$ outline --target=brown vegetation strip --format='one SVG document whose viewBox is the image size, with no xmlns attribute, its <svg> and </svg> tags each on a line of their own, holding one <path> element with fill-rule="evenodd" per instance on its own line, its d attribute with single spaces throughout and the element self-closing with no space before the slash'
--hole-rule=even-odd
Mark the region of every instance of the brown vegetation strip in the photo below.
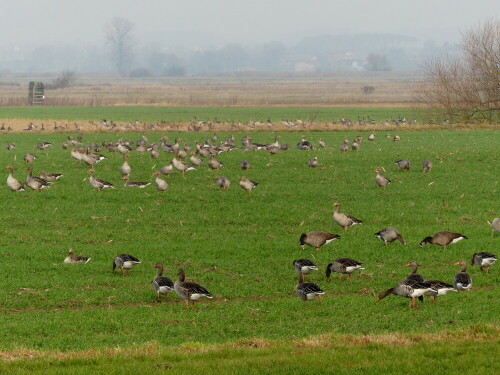
<svg viewBox="0 0 500 375">
<path fill-rule="evenodd" d="M 64 352 L 59 350 L 37 350 L 25 348 L 18 348 L 13 350 L 0 352 L 0 361 L 12 361 L 38 359 L 59 360 L 76 359 L 107 358 L 111 356 L 124 357 L 151 356 L 157 356 L 167 352 L 172 355 L 185 353 L 186 351 L 201 352 L 217 351 L 233 348 L 237 349 L 256 348 L 290 347 L 289 341 L 274 341 L 256 337 L 252 337 L 221 344 L 215 344 L 185 343 L 177 347 L 165 347 L 154 340 L 127 348 L 119 347 L 81 350 Z M 498 341 L 500 336 L 500 327 L 492 325 L 476 325 L 460 330 L 429 333 L 404 334 L 400 333 L 360 335 L 326 334 L 312 336 L 291 342 L 292 347 L 308 349 L 344 347 L 349 346 L 361 346 L 374 344 L 392 346 L 409 346 L 421 343 L 446 342 Z"/>
</svg>

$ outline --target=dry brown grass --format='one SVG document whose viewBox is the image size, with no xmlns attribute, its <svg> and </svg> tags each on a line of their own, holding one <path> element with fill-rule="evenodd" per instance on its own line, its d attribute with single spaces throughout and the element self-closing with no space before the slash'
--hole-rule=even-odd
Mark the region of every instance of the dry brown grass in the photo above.
<svg viewBox="0 0 500 375">
<path fill-rule="evenodd" d="M 172 78 L 125 79 L 121 77 L 89 75 L 80 77 L 81 84 L 70 88 L 46 91 L 46 105 L 79 106 L 127 105 L 227 106 L 292 106 L 331 105 L 344 106 L 352 105 L 361 106 L 391 106 L 403 107 L 413 105 L 414 100 L 411 85 L 417 78 L 416 73 L 390 73 L 329 74 L 301 75 L 222 77 L 213 76 L 207 77 Z M 0 106 L 17 105 L 26 105 L 27 101 L 28 84 L 30 80 L 51 81 L 49 77 L 9 77 L 0 87 Z M 367 93 L 364 87 L 373 87 L 373 92 Z"/>
<path fill-rule="evenodd" d="M 447 331 L 427 333 L 404 334 L 400 333 L 357 335 L 340 335 L 331 333 L 312 336 L 294 341 L 290 344 L 294 347 L 308 349 L 337 347 L 342 346 L 361 346 L 373 344 L 378 344 L 390 346 L 409 346 L 424 342 L 447 342 L 498 341 L 500 336 L 500 327 L 491 325 L 478 325 L 463 329 L 458 329 L 454 331 Z M 43 358 L 56 360 L 75 359 L 109 358 L 118 356 L 122 357 L 153 356 L 164 351 L 165 347 L 161 346 L 155 341 L 145 343 L 126 348 L 118 347 L 96 349 L 94 348 L 77 351 L 39 350 L 20 348 L 13 350 L 0 352 L 0 361 L 10 361 L 27 360 Z M 223 350 L 229 348 L 250 348 L 261 349 L 272 348 L 283 344 L 282 342 L 253 337 L 222 344 L 206 344 L 195 342 L 187 342 L 179 347 L 169 348 L 168 353 L 189 352 L 206 352 Z"/>
</svg>

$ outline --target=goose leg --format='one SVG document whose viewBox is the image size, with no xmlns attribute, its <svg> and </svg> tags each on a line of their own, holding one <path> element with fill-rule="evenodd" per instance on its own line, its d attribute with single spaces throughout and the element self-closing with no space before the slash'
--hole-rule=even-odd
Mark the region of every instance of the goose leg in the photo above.
<svg viewBox="0 0 500 375">
<path fill-rule="evenodd" d="M 160 300 L 160 294 L 161 293 L 157 292 L 157 301 L 159 304 Z"/>
<path fill-rule="evenodd" d="M 350 273 L 348 277 L 348 280 L 352 280 L 352 273 Z"/>
<path fill-rule="evenodd" d="M 187 300 L 185 300 L 186 310 L 189 309 L 189 301 Z"/>
<path fill-rule="evenodd" d="M 318 298 L 319 304 L 322 304 L 322 296 L 320 295 L 318 295 Z"/>
<path fill-rule="evenodd" d="M 342 280 L 342 275 L 343 274 L 339 273 L 339 280 Z"/>
</svg>

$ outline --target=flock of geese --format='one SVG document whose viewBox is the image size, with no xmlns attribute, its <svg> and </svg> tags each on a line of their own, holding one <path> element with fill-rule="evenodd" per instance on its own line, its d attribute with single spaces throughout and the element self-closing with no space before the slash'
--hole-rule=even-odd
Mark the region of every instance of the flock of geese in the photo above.
<svg viewBox="0 0 500 375">
<path fill-rule="evenodd" d="M 108 158 L 100 153 L 103 149 L 121 154 L 123 161 L 119 168 L 125 187 L 146 188 L 152 183 L 130 180 L 132 168 L 128 161 L 131 152 L 149 152 L 152 159 L 158 159 L 160 150 L 174 154 L 171 162 L 153 173 L 155 186 L 158 191 L 168 191 L 168 182 L 161 176 L 168 176 L 176 170 L 183 175 L 201 165 L 204 159 L 208 159 L 208 165 L 211 170 L 218 170 L 223 166 L 215 157 L 222 152 L 228 152 L 236 148 L 234 137 L 229 137 L 216 146 L 217 136 L 207 138 L 203 144 L 197 142 L 194 150 L 188 144 L 180 145 L 180 138 L 176 138 L 173 144 L 168 144 L 168 137 L 163 136 L 159 143 L 149 142 L 144 134 L 136 143 L 121 139 L 115 142 L 103 141 L 101 145 L 91 143 L 85 146 L 82 143 L 83 133 L 75 138 L 68 137 L 68 141 L 63 143 L 62 147 L 70 150 L 70 156 L 77 161 L 85 163 L 88 167 L 90 185 L 99 191 L 115 188 L 113 184 L 103 179 L 95 177 L 95 165 Z M 434 304 L 435 298 L 451 291 L 470 290 L 472 286 L 472 279 L 466 271 L 467 263 L 463 259 L 455 264 L 462 268 L 455 276 L 452 285 L 442 281 L 424 279 L 417 271 L 419 264 L 412 262 L 405 265 L 413 269 L 405 280 L 379 294 L 377 302 L 391 294 L 410 298 L 410 308 L 418 309 L 416 298 L 422 300 L 424 296 L 429 296 Z M 178 279 L 174 282 L 163 274 L 164 268 L 162 263 L 157 263 L 152 266 L 157 269 L 157 276 L 151 281 L 159 302 L 161 295 L 167 296 L 173 289 L 184 301 L 188 309 L 190 301 L 193 309 L 196 301 L 203 297 L 213 298 L 206 288 L 196 283 L 186 281 L 184 269 L 178 269 Z M 26 187 L 39 192 L 61 178 L 64 174 L 40 172 L 40 176 L 33 176 L 33 169 L 31 165 L 37 158 L 34 154 L 28 153 L 23 158 L 28 165 L 26 181 L 22 182 L 14 177 L 14 168 L 8 164 L 7 186 L 14 192 L 24 191 Z M 310 259 L 297 259 L 292 262 L 298 276 L 298 282 L 295 288 L 297 296 L 304 302 L 317 299 L 321 302 L 321 297 L 325 292 L 316 284 L 305 281 L 305 276 L 319 269 Z M 332 272 L 339 273 L 339 278 L 347 274 L 350 280 L 354 271 L 364 269 L 362 262 L 345 257 L 336 259 L 326 267 L 326 277 L 329 281 Z M 300 235 L 299 242 L 302 249 L 307 245 L 318 250 L 323 246 L 341 237 L 337 234 L 319 231 L 312 231 Z M 467 238 L 465 235 L 448 231 L 442 231 L 424 238 L 420 243 L 421 247 L 429 243 L 445 247 Z M 279 134 L 271 144 L 253 143 L 251 137 L 243 136 L 241 150 L 264 150 L 272 154 L 289 149 L 289 145 L 279 143 Z M 340 202 L 334 202 L 333 219 L 345 231 L 351 227 L 363 222 L 352 215 L 340 211 Z M 118 268 L 126 277 L 129 270 L 142 261 L 130 254 L 120 254 L 113 259 L 113 271 Z M 482 271 L 489 272 L 489 267 L 496 262 L 496 255 L 486 252 L 479 252 L 472 255 L 472 265 L 478 265 Z M 374 235 L 386 245 L 395 241 L 408 244 L 396 228 L 390 227 L 381 230 Z M 81 255 L 75 256 L 73 249 L 69 249 L 68 256 L 64 259 L 64 263 L 87 263 L 92 259 Z M 381 173 L 384 168 L 375 168 L 376 174 L 375 183 L 383 189 L 392 182 Z M 239 186 L 248 193 L 260 184 L 242 175 Z M 214 179 L 221 190 L 229 189 L 231 182 L 226 176 L 219 176 Z M 300 150 L 314 150 L 314 145 L 303 136 L 296 146 Z M 394 162 L 400 170 L 410 171 L 410 163 L 407 159 Z M 493 236 L 495 231 L 500 231 L 500 218 L 495 218 L 491 223 Z M 432 161 L 426 159 L 422 164 L 422 172 L 429 172 L 432 168 Z M 358 151 L 360 147 L 361 137 L 356 137 L 350 146 L 353 151 Z M 245 172 L 252 168 L 248 160 L 242 160 L 239 167 Z M 350 141 L 346 138 L 339 148 L 341 152 L 348 152 Z M 49 142 L 42 142 L 37 145 L 39 150 L 46 150 L 53 145 Z M 307 163 L 310 168 L 318 167 L 318 157 L 313 157 Z M 327 147 L 326 142 L 320 139 L 318 143 L 320 147 Z M 15 150 L 15 145 L 10 144 L 6 147 L 10 151 Z M 375 141 L 375 133 L 368 137 L 369 141 Z M 399 141 L 401 137 L 395 136 L 392 141 Z M 185 162 L 190 153 L 189 163 Z"/>
</svg>

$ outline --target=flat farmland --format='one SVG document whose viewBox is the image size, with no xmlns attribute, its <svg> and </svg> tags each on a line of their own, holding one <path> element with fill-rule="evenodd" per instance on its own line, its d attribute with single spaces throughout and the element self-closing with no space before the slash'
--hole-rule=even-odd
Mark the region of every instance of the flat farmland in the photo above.
<svg viewBox="0 0 500 375">
<path fill-rule="evenodd" d="M 141 190 L 123 186 L 120 176 L 121 154 L 102 151 L 107 158 L 96 166 L 96 176 L 114 183 L 115 188 L 99 192 L 89 185 L 87 166 L 75 162 L 61 144 L 69 134 L 2 134 L 1 166 L 13 165 L 17 179 L 25 180 L 27 164 L 21 159 L 27 151 L 36 154 L 33 169 L 65 174 L 48 189 L 13 193 L 6 187 L 0 190 L 2 217 L 0 299 L 0 345 L 3 371 L 27 373 L 54 366 L 52 371 L 117 373 L 121 361 L 129 362 L 128 372 L 171 370 L 174 374 L 189 370 L 208 373 L 215 371 L 229 372 L 232 364 L 239 373 L 251 362 L 256 373 L 304 372 L 318 373 L 332 365 L 341 373 L 353 371 L 397 373 L 418 358 L 420 370 L 446 374 L 455 369 L 496 373 L 489 354 L 498 352 L 498 264 L 487 274 L 469 265 L 474 285 L 471 291 L 440 296 L 432 306 L 426 298 L 417 311 L 408 308 L 408 300 L 392 295 L 376 304 L 376 295 L 405 278 L 410 270 L 403 265 L 415 259 L 421 266 L 419 272 L 427 279 L 438 279 L 451 283 L 458 268 L 454 263 L 482 250 L 498 254 L 500 234 L 492 237 L 487 221 L 499 216 L 499 133 L 495 130 L 397 130 L 377 131 L 375 142 L 367 142 L 367 131 L 279 133 L 290 149 L 273 155 L 237 149 L 217 156 L 223 165 L 220 171 L 210 171 L 206 161 L 183 177 L 177 171 L 166 178 L 170 190 L 158 193 L 153 185 Z M 185 268 L 187 278 L 206 287 L 215 298 L 198 303 L 195 311 L 187 310 L 174 292 L 158 304 L 151 283 L 156 273 L 151 265 L 163 261 L 166 275 L 176 280 L 178 268 Z M 299 257 L 312 259 L 320 269 L 308 278 L 326 290 L 322 305 L 315 300 L 304 305 L 295 295 L 296 275 L 291 262 Z M 152 181 L 152 173 L 172 160 L 172 154 L 163 152 L 153 161 L 148 153 L 130 152 L 131 180 Z M 352 280 L 325 280 L 325 265 L 342 256 L 362 261 L 365 269 L 354 274 Z M 319 229 L 341 235 L 341 239 L 319 249 L 299 249 L 300 233 Z M 446 229 L 466 235 L 468 239 L 444 248 L 433 245 L 417 246 L 424 237 Z M 341 202 L 342 210 L 363 220 L 363 224 L 344 231 L 332 221 L 333 202 Z M 111 269 L 114 256 L 121 253 L 131 253 L 143 261 L 125 277 Z M 83 143 L 138 139 L 142 133 L 99 133 L 84 133 Z M 373 233 L 390 226 L 396 226 L 409 244 L 395 243 L 386 247 Z M 238 164 L 245 158 L 253 166 L 243 174 L 260 184 L 249 194 L 237 185 L 242 174 Z M 168 132 L 170 140 L 180 136 L 182 145 L 204 140 L 214 133 Z M 69 248 L 92 258 L 88 264 L 62 264 Z M 345 137 L 351 140 L 361 134 L 361 150 L 340 154 L 339 147 Z M 384 167 L 391 184 L 385 189 L 378 188 L 374 180 L 376 167 Z M 301 151 L 294 147 L 303 133 L 317 148 L 312 151 Z M 213 179 L 224 174 L 233 182 L 228 191 L 219 191 Z M 277 133 L 253 133 L 253 142 L 271 143 Z M 397 171 L 394 161 L 408 158 L 413 166 L 409 172 Z M 421 172 L 421 161 L 429 159 L 435 164 L 430 173 Z M 46 151 L 37 150 L 36 143 L 44 141 L 54 145 Z M 162 132 L 145 134 L 150 142 L 159 142 Z M 320 167 L 309 168 L 306 161 L 317 155 Z M 245 133 L 233 133 L 238 146 Z M 7 152 L 6 143 L 15 143 L 17 149 Z M 319 149 L 318 139 L 326 140 L 328 147 Z M 232 133 L 217 133 L 219 141 Z M 391 140 L 396 133 L 402 138 L 398 143 Z M 270 363 L 279 363 L 281 367 L 269 368 Z M 459 354 L 464 361 L 455 363 Z"/>
</svg>

